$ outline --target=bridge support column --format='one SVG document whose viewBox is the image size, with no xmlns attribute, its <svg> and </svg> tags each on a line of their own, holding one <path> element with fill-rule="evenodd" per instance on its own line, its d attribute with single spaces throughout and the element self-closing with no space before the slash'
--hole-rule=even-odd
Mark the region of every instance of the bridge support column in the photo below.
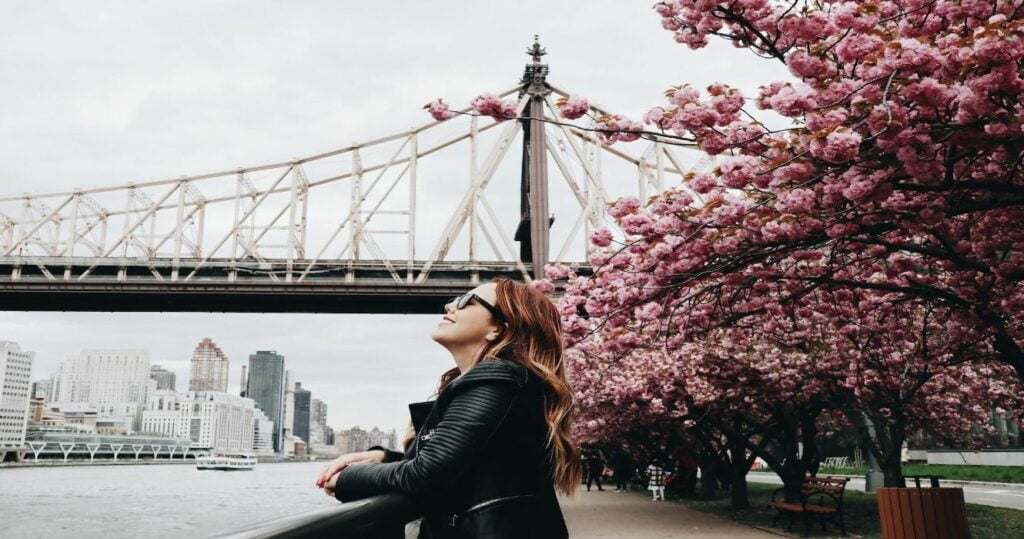
<svg viewBox="0 0 1024 539">
<path fill-rule="evenodd" d="M 549 218 L 547 166 L 545 127 L 543 122 L 545 98 L 552 91 L 545 81 L 549 70 L 547 65 L 540 63 L 541 57 L 547 53 L 540 45 L 535 35 L 535 43 L 526 53 L 533 57 L 533 62 L 527 65 L 523 77 L 522 94 L 527 94 L 531 97 L 526 109 L 527 118 L 522 120 L 524 132 L 521 195 L 521 219 L 514 239 L 521 242 L 521 260 L 533 263 L 533 278 L 544 278 L 544 267 L 549 259 L 549 231 L 553 219 Z"/>
</svg>

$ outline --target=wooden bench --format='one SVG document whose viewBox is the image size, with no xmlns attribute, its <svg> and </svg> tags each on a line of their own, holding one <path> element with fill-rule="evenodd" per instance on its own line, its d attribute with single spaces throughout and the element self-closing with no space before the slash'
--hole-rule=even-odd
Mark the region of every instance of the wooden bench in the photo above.
<svg viewBox="0 0 1024 539">
<path fill-rule="evenodd" d="M 921 480 L 925 479 L 929 480 L 931 488 L 940 488 L 940 480 L 945 478 L 945 476 L 935 475 L 906 475 L 902 477 L 903 481 L 902 487 L 906 488 L 906 480 L 913 480 L 915 483 L 915 488 L 921 488 Z"/>
<path fill-rule="evenodd" d="M 784 488 L 779 488 L 773 494 L 768 507 L 776 509 L 778 513 L 773 520 L 772 526 L 775 527 L 780 517 L 785 514 L 791 516 L 787 531 L 791 531 L 793 524 L 797 517 L 801 518 L 804 523 L 804 536 L 808 535 L 812 521 L 820 522 L 824 531 L 829 520 L 836 522 L 845 537 L 846 532 L 843 514 L 843 497 L 848 478 L 842 478 L 807 476 L 801 486 L 801 499 L 796 502 L 787 502 L 782 499 L 776 499 L 784 494 Z"/>
</svg>

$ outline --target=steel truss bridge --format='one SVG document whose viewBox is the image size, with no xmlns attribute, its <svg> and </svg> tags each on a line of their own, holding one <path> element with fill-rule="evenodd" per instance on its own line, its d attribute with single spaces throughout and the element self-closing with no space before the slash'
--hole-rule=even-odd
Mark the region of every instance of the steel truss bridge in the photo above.
<svg viewBox="0 0 1024 539">
<path fill-rule="evenodd" d="M 589 233 L 602 225 L 622 234 L 604 214 L 607 203 L 628 194 L 645 199 L 688 172 L 711 165 L 692 151 L 657 140 L 617 147 L 602 146 L 591 131 L 557 123 L 556 98 L 570 95 L 547 81 L 549 67 L 540 60 L 545 51 L 535 42 L 521 82 L 499 96 L 517 96 L 520 120 L 503 122 L 467 115 L 293 160 L 190 176 L 60 192 L 0 196 L 0 310 L 417 313 L 436 313 L 445 300 L 497 275 L 528 281 L 542 273 L 545 262 L 579 263 L 586 271 Z M 607 113 L 596 105 L 591 113 Z"/>
</svg>

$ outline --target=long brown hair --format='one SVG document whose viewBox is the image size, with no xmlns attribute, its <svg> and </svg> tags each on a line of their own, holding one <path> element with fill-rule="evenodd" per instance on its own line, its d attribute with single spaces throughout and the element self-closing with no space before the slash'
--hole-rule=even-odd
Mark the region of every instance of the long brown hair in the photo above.
<svg viewBox="0 0 1024 539">
<path fill-rule="evenodd" d="M 537 289 L 505 278 L 494 278 L 497 288 L 496 308 L 507 318 L 507 328 L 498 339 L 486 345 L 474 363 L 490 358 L 505 358 L 517 361 L 535 373 L 548 389 L 544 404 L 548 435 L 547 444 L 554 484 L 563 494 L 573 495 L 581 483 L 580 452 L 570 436 L 573 408 L 572 390 L 568 382 L 563 362 L 564 349 L 560 315 L 550 299 Z M 461 374 L 457 366 L 441 375 L 438 394 L 452 381 Z"/>
</svg>

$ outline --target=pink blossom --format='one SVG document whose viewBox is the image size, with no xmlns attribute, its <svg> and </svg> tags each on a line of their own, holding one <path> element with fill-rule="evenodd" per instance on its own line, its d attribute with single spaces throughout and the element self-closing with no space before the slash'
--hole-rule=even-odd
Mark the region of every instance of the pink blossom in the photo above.
<svg viewBox="0 0 1024 539">
<path fill-rule="evenodd" d="M 573 120 L 581 117 L 589 111 L 590 105 L 586 99 L 574 95 L 568 98 L 561 98 L 557 103 L 559 113 L 563 118 Z"/>
<path fill-rule="evenodd" d="M 619 141 L 624 142 L 631 142 L 637 140 L 640 136 L 644 126 L 639 122 L 628 119 L 618 115 L 604 116 L 599 118 L 594 127 L 598 130 L 597 137 L 605 144 L 612 144 Z"/>
<path fill-rule="evenodd" d="M 684 85 L 676 88 L 675 91 L 670 94 L 669 101 L 675 105 L 680 106 L 698 102 L 700 95 L 697 90 L 688 85 Z"/>
<path fill-rule="evenodd" d="M 779 88 L 766 102 L 771 109 L 785 116 L 799 116 L 816 106 L 813 97 L 813 90 L 805 84 L 791 85 L 787 84 Z"/>
<path fill-rule="evenodd" d="M 814 207 L 815 201 L 815 192 L 810 189 L 802 188 L 792 190 L 785 195 L 780 202 L 780 210 L 789 213 L 803 213 L 808 212 Z"/>
<path fill-rule="evenodd" d="M 554 292 L 555 288 L 551 281 L 547 279 L 535 279 L 529 283 L 532 287 L 546 294 Z"/>
<path fill-rule="evenodd" d="M 553 265 L 546 265 L 544 269 L 546 278 L 550 280 L 562 280 L 568 278 L 572 272 L 571 269 L 563 264 L 557 264 Z"/>
<path fill-rule="evenodd" d="M 786 62 L 793 74 L 801 78 L 810 77 L 823 77 L 830 76 L 835 73 L 835 67 L 821 58 L 811 55 L 804 51 L 798 51 L 788 56 Z"/>
<path fill-rule="evenodd" d="M 471 100 L 470 106 L 478 113 L 485 116 L 490 116 L 494 118 L 498 121 L 503 121 L 507 119 L 515 118 L 517 114 L 517 106 L 514 101 L 507 99 L 502 99 L 492 94 L 483 94 Z"/>
<path fill-rule="evenodd" d="M 632 197 L 623 197 L 614 203 L 608 210 L 609 215 L 615 218 L 621 218 L 629 214 L 635 213 L 641 206 L 639 199 Z"/>
<path fill-rule="evenodd" d="M 452 118 L 455 114 L 443 100 L 440 98 L 427 104 L 423 108 L 427 110 L 434 119 L 438 121 L 443 121 Z"/>
<path fill-rule="evenodd" d="M 881 49 L 884 44 L 881 38 L 869 34 L 853 33 L 841 41 L 836 47 L 836 53 L 843 62 L 851 62 L 860 60 Z"/>
<path fill-rule="evenodd" d="M 841 163 L 853 160 L 857 157 L 862 137 L 857 133 L 844 128 L 840 128 L 833 131 L 823 138 L 815 139 L 811 145 L 811 153 L 816 157 L 832 163 Z"/>
<path fill-rule="evenodd" d="M 746 186 L 753 181 L 759 169 L 759 163 L 755 158 L 748 156 L 741 156 L 724 159 L 719 168 L 724 184 L 728 187 L 738 189 Z"/>
<path fill-rule="evenodd" d="M 638 214 L 631 214 L 622 216 L 620 222 L 623 229 L 627 234 L 636 235 L 652 232 L 654 223 L 649 214 L 643 213 Z"/>
<path fill-rule="evenodd" d="M 700 194 L 705 194 L 710 192 L 713 188 L 717 187 L 718 184 L 714 177 L 709 174 L 704 173 L 700 173 L 695 175 L 690 182 L 690 186 L 694 189 L 694 191 Z"/>
<path fill-rule="evenodd" d="M 591 233 L 590 240 L 593 245 L 601 247 L 607 247 L 612 241 L 613 237 L 610 231 L 606 228 L 601 228 Z"/>
</svg>

